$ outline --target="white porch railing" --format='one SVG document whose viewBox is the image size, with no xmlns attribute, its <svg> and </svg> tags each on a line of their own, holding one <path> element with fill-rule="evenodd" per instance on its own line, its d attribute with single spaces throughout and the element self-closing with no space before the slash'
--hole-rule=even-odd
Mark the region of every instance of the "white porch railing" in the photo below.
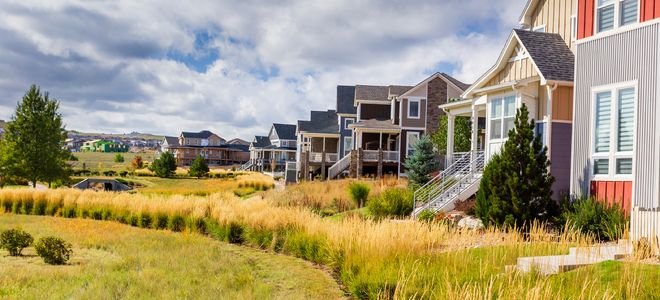
<svg viewBox="0 0 660 300">
<path fill-rule="evenodd" d="M 322 162 L 323 154 L 324 153 L 314 152 L 310 152 L 309 157 L 309 161 L 312 162 Z M 325 156 L 325 161 L 328 162 L 336 162 L 338 159 L 338 154 L 334 153 L 326 153 Z"/>
<path fill-rule="evenodd" d="M 363 150 L 363 161 L 371 161 L 369 162 L 378 161 L 379 159 L 379 151 L 377 150 Z M 398 162 L 399 160 L 399 152 L 397 151 L 383 151 L 383 161 L 386 162 Z"/>
<path fill-rule="evenodd" d="M 390 162 L 398 162 L 400 157 L 399 156 L 399 152 L 397 151 L 383 151 L 383 161 Z"/>
<path fill-rule="evenodd" d="M 446 166 L 450 166 L 451 165 L 455 162 L 459 160 L 461 158 L 466 154 L 471 153 L 469 152 L 456 152 L 451 155 L 452 156 L 447 156 L 446 161 Z"/>
</svg>

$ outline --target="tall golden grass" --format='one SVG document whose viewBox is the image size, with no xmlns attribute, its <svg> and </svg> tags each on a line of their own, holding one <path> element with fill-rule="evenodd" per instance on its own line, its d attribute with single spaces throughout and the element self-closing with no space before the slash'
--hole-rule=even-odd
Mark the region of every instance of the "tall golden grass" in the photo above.
<svg viewBox="0 0 660 300">
<path fill-rule="evenodd" d="M 339 221 L 321 218 L 307 208 L 290 205 L 280 205 L 280 200 L 241 200 L 229 192 L 213 194 L 207 197 L 140 195 L 70 190 L 38 191 L 30 190 L 0 190 L 0 210 L 28 214 L 40 211 L 34 208 L 41 205 L 45 213 L 59 216 L 96 218 L 99 210 L 111 211 L 109 219 L 144 227 L 159 228 L 157 219 L 165 215 L 169 225 L 185 222 L 187 228 L 212 235 L 222 235 L 223 239 L 294 255 L 331 267 L 353 295 L 359 298 L 428 298 L 449 299 L 506 298 L 510 299 L 595 298 L 613 299 L 655 295 L 656 286 L 642 283 L 630 287 L 629 281 L 643 278 L 649 274 L 648 269 L 633 263 L 616 265 L 617 273 L 604 275 L 589 269 L 583 269 L 560 276 L 549 277 L 505 271 L 505 266 L 514 264 L 519 256 L 565 254 L 570 246 L 590 246 L 594 239 L 571 230 L 558 234 L 541 225 L 535 225 L 527 237 L 514 230 L 506 231 L 491 229 L 481 231 L 463 230 L 444 224 L 430 224 L 413 221 L 389 221 L 377 222 L 354 217 Z M 324 193 L 340 193 L 340 187 L 332 187 Z M 314 184 L 302 188 L 309 189 L 324 187 Z M 660 275 L 651 275 L 652 280 L 660 280 Z M 145 223 L 145 216 L 151 220 Z M 182 230 L 175 226 L 170 229 Z"/>
</svg>

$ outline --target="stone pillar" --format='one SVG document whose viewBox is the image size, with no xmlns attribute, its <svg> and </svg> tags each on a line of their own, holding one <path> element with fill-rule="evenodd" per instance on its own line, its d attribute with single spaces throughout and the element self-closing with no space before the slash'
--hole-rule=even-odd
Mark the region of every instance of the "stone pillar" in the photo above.
<svg viewBox="0 0 660 300">
<path fill-rule="evenodd" d="M 383 152 L 382 148 L 379 148 L 378 155 L 378 159 L 377 174 L 377 178 L 379 178 L 379 179 L 383 177 Z"/>
<path fill-rule="evenodd" d="M 357 178 L 358 162 L 358 151 L 356 150 L 351 150 L 349 156 L 350 154 L 351 159 L 350 160 L 349 173 L 349 177 L 352 178 Z"/>
<path fill-rule="evenodd" d="M 357 151 L 357 173 L 356 178 L 360 179 L 362 177 L 363 167 L 363 149 L 361 148 L 360 147 Z"/>
<path fill-rule="evenodd" d="M 326 152 L 324 151 L 322 152 L 321 163 L 321 180 L 325 180 L 326 178 Z"/>
</svg>

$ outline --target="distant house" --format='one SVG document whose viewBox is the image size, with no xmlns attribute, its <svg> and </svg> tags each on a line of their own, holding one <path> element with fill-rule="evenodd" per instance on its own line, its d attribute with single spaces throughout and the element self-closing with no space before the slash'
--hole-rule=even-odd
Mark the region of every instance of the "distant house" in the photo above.
<svg viewBox="0 0 660 300">
<path fill-rule="evenodd" d="M 232 145 L 240 145 L 249 146 L 250 144 L 251 143 L 244 140 L 238 138 L 234 138 L 234 139 L 227 141 L 227 144 Z"/>
<path fill-rule="evenodd" d="M 338 122 L 338 116 L 336 110 L 329 110 L 327 111 L 312 111 L 310 115 L 310 120 L 298 120 L 296 134 L 297 138 L 297 147 L 296 155 L 298 180 L 310 180 L 316 177 L 323 179 L 327 177 L 328 168 L 338 161 L 340 148 L 340 136 Z"/>
<path fill-rule="evenodd" d="M 286 162 L 295 162 L 296 152 L 296 125 L 274 123 L 271 128 L 268 136 L 256 136 L 249 146 L 250 154 L 250 161 L 242 168 L 246 170 L 259 171 L 281 172 L 285 170 Z"/>
<path fill-rule="evenodd" d="M 162 142 L 161 147 L 161 152 L 169 152 L 173 154 L 176 160 L 177 166 L 189 166 L 196 157 L 201 156 L 206 160 L 208 165 L 215 166 L 241 164 L 245 163 L 250 158 L 246 147 L 238 145 L 231 145 L 227 144 L 225 139 L 207 130 L 198 132 L 183 132 L 177 137 L 165 137 Z"/>
<path fill-rule="evenodd" d="M 93 140 L 84 142 L 80 149 L 81 152 L 104 152 L 108 153 L 117 152 L 128 152 L 129 146 L 122 143 L 118 143 L 113 141 L 101 140 Z"/>
</svg>

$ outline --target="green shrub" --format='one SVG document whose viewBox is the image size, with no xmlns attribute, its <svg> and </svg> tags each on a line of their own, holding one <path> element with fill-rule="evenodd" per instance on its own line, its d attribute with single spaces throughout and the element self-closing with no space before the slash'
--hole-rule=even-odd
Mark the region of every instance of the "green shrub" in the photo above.
<svg viewBox="0 0 660 300">
<path fill-rule="evenodd" d="M 114 158 L 114 162 L 117 163 L 123 163 L 125 160 L 124 156 L 122 154 L 118 153 L 117 153 Z"/>
<path fill-rule="evenodd" d="M 10 230 L 3 231 L 0 235 L 0 249 L 6 249 L 11 256 L 20 256 L 23 249 L 31 245 L 33 241 L 33 239 L 31 235 L 21 229 L 8 229 Z"/>
<path fill-rule="evenodd" d="M 71 244 L 67 242 L 60 238 L 51 236 L 42 238 L 37 241 L 34 246 L 37 253 L 47 264 L 56 265 L 61 265 L 66 264 L 69 260 L 72 253 L 72 248 Z"/>
<path fill-rule="evenodd" d="M 351 198 L 359 208 L 363 207 L 364 206 L 369 194 L 370 190 L 369 186 L 363 183 L 357 182 L 355 182 L 350 184 L 348 188 Z"/>
<path fill-rule="evenodd" d="M 39 199 L 35 201 L 34 200 L 34 205 L 33 205 L 31 214 L 34 215 L 44 215 L 46 212 L 47 207 L 48 203 L 45 199 Z"/>
<path fill-rule="evenodd" d="M 162 213 L 158 213 L 156 216 L 154 227 L 156 229 L 167 229 L 168 227 L 168 217 L 166 214 Z"/>
<path fill-rule="evenodd" d="M 180 232 L 184 230 L 185 228 L 185 218 L 182 216 L 178 214 L 174 214 L 169 217 L 168 224 L 168 229 L 175 232 Z"/>
<path fill-rule="evenodd" d="M 609 205 L 592 198 L 578 199 L 567 206 L 562 213 L 562 217 L 568 224 L 573 226 L 577 229 L 584 233 L 592 235 L 598 239 L 604 241 L 616 240 L 622 237 L 628 222 L 624 212 L 617 204 Z"/>
<path fill-rule="evenodd" d="M 428 209 L 425 209 L 418 214 L 417 219 L 422 222 L 425 222 L 430 223 L 434 221 L 435 221 L 436 215 L 435 213 Z"/>
<path fill-rule="evenodd" d="M 148 212 L 144 212 L 144 211 L 139 214 L 138 222 L 138 226 L 142 228 L 149 228 L 153 225 L 152 224 L 153 221 L 151 216 Z"/>
<path fill-rule="evenodd" d="M 401 188 L 393 188 L 385 191 L 377 197 L 370 199 L 367 203 L 367 208 L 372 215 L 377 218 L 394 217 L 405 217 L 411 214 L 413 209 L 413 194 L 409 190 Z"/>
<path fill-rule="evenodd" d="M 244 230 L 243 226 L 241 224 L 234 222 L 233 222 L 228 225 L 228 241 L 231 243 L 238 244 L 242 244 L 244 241 L 244 235 L 243 237 Z"/>
</svg>

